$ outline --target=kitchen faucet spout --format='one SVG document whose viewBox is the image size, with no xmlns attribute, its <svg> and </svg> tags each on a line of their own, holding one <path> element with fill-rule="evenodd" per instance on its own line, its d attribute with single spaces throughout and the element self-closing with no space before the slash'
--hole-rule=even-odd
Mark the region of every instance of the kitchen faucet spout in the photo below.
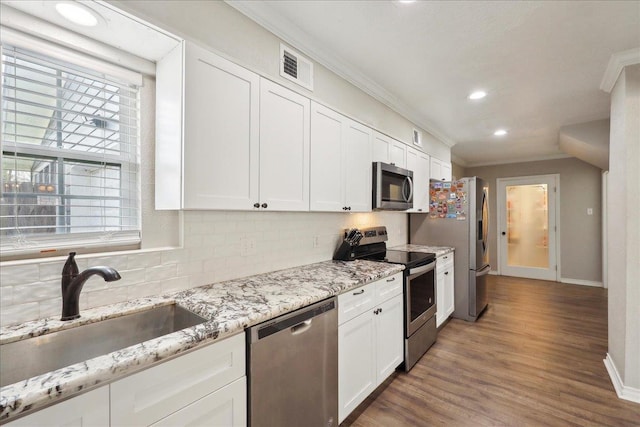
<svg viewBox="0 0 640 427">
<path fill-rule="evenodd" d="M 61 320 L 72 320 L 80 317 L 79 310 L 79 297 L 82 289 L 86 281 L 93 275 L 99 275 L 107 282 L 115 281 L 121 279 L 120 275 L 114 268 L 103 266 L 97 266 L 89 268 L 80 273 L 74 258 L 76 253 L 71 251 L 62 272 L 62 278 L 61 282 L 63 303 Z"/>
</svg>

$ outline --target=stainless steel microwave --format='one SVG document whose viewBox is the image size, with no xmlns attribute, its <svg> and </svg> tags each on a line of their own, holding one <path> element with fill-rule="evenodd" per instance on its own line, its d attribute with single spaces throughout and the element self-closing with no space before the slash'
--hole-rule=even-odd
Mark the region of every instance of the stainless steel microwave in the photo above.
<svg viewBox="0 0 640 427">
<path fill-rule="evenodd" d="M 374 210 L 406 210 L 413 208 L 413 172 L 409 170 L 398 167 L 394 165 L 381 162 L 373 162 L 373 192 L 372 205 Z"/>
</svg>

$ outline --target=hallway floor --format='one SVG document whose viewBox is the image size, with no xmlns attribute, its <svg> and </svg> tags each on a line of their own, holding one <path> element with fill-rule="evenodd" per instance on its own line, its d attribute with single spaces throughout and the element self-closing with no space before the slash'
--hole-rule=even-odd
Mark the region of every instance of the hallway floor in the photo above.
<svg viewBox="0 0 640 427">
<path fill-rule="evenodd" d="M 436 343 L 408 374 L 397 372 L 354 412 L 342 425 L 349 426 L 522 426 L 640 426 L 640 404 L 618 399 L 603 363 L 607 349 L 607 295 L 605 289 L 499 276 L 489 276 L 489 307 L 475 324 L 452 318 L 440 331 Z"/>
</svg>

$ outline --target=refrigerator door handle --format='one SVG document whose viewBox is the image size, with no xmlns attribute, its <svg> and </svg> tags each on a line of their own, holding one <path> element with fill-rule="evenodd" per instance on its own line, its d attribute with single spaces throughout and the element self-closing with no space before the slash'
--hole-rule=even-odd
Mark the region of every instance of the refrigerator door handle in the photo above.
<svg viewBox="0 0 640 427">
<path fill-rule="evenodd" d="M 487 265 L 480 270 L 476 272 L 476 277 L 480 277 L 489 274 L 491 267 L 490 265 Z"/>
</svg>

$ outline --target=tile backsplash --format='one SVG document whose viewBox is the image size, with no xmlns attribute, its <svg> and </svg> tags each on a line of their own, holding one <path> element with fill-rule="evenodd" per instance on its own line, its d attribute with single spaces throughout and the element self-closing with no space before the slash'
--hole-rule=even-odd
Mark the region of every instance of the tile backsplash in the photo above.
<svg viewBox="0 0 640 427">
<path fill-rule="evenodd" d="M 407 214 L 395 212 L 352 213 L 236 212 L 224 211 L 218 212 L 186 211 L 184 215 L 184 245 L 180 248 L 146 250 L 104 254 L 80 255 L 76 258 L 81 271 L 89 266 L 106 265 L 117 269 L 122 277 L 120 281 L 107 283 L 95 275 L 87 281 L 81 294 L 80 305 L 81 310 L 143 297 L 182 290 L 203 285 L 331 259 L 333 253 L 341 238 L 341 231 L 346 228 L 386 225 L 389 233 L 389 246 L 407 243 Z M 5 262 L 0 264 L 0 326 L 59 315 L 61 310 L 60 276 L 65 257 L 44 260 Z"/>
</svg>

